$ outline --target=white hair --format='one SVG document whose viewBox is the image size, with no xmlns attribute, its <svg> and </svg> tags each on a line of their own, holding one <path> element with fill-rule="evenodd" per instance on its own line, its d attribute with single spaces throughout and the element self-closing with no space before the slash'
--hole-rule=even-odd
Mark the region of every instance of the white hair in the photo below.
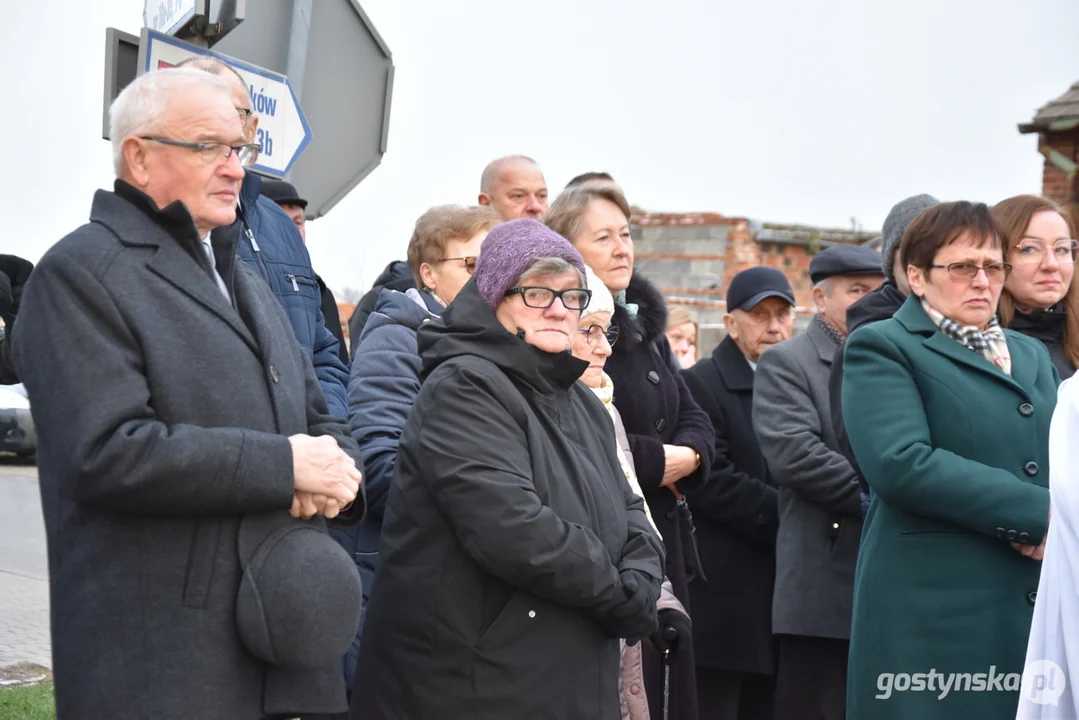
<svg viewBox="0 0 1079 720">
<path fill-rule="evenodd" d="M 196 68 L 170 68 L 151 72 L 139 76 L 124 88 L 110 106 L 110 136 L 115 174 L 121 176 L 124 168 L 123 143 L 127 138 L 152 133 L 160 124 L 167 110 L 171 96 L 175 93 L 192 90 L 196 88 L 204 90 L 212 89 L 223 94 L 226 98 L 230 98 L 229 87 L 220 77 Z"/>
</svg>

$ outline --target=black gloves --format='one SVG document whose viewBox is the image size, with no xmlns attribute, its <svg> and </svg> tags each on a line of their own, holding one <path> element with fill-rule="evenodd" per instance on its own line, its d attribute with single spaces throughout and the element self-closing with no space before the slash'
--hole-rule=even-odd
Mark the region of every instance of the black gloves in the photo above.
<svg viewBox="0 0 1079 720">
<path fill-rule="evenodd" d="M 626 600 L 611 610 L 602 622 L 607 634 L 613 637 L 625 638 L 628 644 L 632 645 L 653 634 L 657 629 L 656 604 L 658 598 L 660 585 L 659 581 L 638 570 L 621 570 L 620 577 Z"/>
<path fill-rule="evenodd" d="M 5 324 L 10 326 L 13 322 L 17 313 L 24 286 L 33 269 L 33 264 L 26 260 L 13 255 L 6 255 L 0 254 L 0 317 L 4 320 Z"/>
<path fill-rule="evenodd" d="M 676 654 L 680 648 L 687 647 L 692 631 L 692 625 L 689 617 L 677 609 L 670 608 L 658 611 L 658 631 L 651 638 L 653 645 L 661 654 L 669 649 L 672 654 Z"/>
</svg>

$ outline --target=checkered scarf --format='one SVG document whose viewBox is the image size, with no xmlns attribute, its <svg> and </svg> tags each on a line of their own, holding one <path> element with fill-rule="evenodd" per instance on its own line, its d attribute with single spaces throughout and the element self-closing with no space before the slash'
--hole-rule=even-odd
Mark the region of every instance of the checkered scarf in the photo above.
<svg viewBox="0 0 1079 720">
<path fill-rule="evenodd" d="M 965 347 L 979 354 L 1006 374 L 1011 375 L 1011 360 L 1004 332 L 994 315 L 984 332 L 973 326 L 964 326 L 944 316 L 923 299 L 921 306 L 943 333 Z"/>
</svg>

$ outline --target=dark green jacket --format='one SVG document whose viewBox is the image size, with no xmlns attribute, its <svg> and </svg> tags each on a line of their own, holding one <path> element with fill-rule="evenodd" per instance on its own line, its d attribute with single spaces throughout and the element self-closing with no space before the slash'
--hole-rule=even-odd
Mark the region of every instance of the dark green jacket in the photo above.
<svg viewBox="0 0 1079 720">
<path fill-rule="evenodd" d="M 1006 330 L 1012 363 L 1011 378 L 980 356 L 940 332 L 916 299 L 909 299 L 893 318 L 857 330 L 846 343 L 842 402 L 851 444 L 875 497 L 866 520 L 856 574 L 848 686 L 847 720 L 1014 718 L 1018 700 L 1018 674 L 1022 671 L 1041 564 L 1012 549 L 1009 539 L 1038 545 L 1046 531 L 1049 505 L 1048 435 L 1059 378 L 1042 343 Z M 945 695 L 943 686 L 952 674 L 963 674 Z M 982 682 L 990 689 L 974 691 Z"/>
</svg>

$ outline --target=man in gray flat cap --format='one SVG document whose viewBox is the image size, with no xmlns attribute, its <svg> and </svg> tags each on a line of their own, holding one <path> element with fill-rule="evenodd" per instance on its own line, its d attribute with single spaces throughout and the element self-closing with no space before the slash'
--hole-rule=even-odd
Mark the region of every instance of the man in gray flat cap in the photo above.
<svg viewBox="0 0 1079 720">
<path fill-rule="evenodd" d="M 898 311 L 910 294 L 910 286 L 904 272 L 897 276 L 894 271 L 896 267 L 902 267 L 899 256 L 900 241 L 910 223 L 925 210 L 940 203 L 927 193 L 907 198 L 894 206 L 885 220 L 882 233 L 882 271 L 885 277 L 885 282 L 849 307 L 846 314 L 848 335 L 861 326 L 890 318 Z M 848 440 L 842 412 L 841 399 L 843 364 L 843 350 L 841 346 L 837 351 L 831 369 L 829 381 L 829 399 L 833 424 L 840 450 L 856 470 L 862 491 L 862 516 L 867 512 L 869 501 L 869 491 Z"/>
<path fill-rule="evenodd" d="M 805 333 L 767 349 L 759 358 L 754 385 L 753 424 L 772 476 L 779 487 L 779 529 L 776 544 L 776 576 L 772 620 L 779 647 L 774 717 L 807 720 L 843 720 L 845 705 L 846 672 L 851 616 L 854 572 L 862 524 L 857 474 L 839 450 L 831 419 L 828 389 L 830 364 L 847 337 L 846 310 L 853 303 L 882 284 L 881 254 L 865 246 L 833 245 L 816 256 L 809 267 L 817 313 Z"/>
</svg>

